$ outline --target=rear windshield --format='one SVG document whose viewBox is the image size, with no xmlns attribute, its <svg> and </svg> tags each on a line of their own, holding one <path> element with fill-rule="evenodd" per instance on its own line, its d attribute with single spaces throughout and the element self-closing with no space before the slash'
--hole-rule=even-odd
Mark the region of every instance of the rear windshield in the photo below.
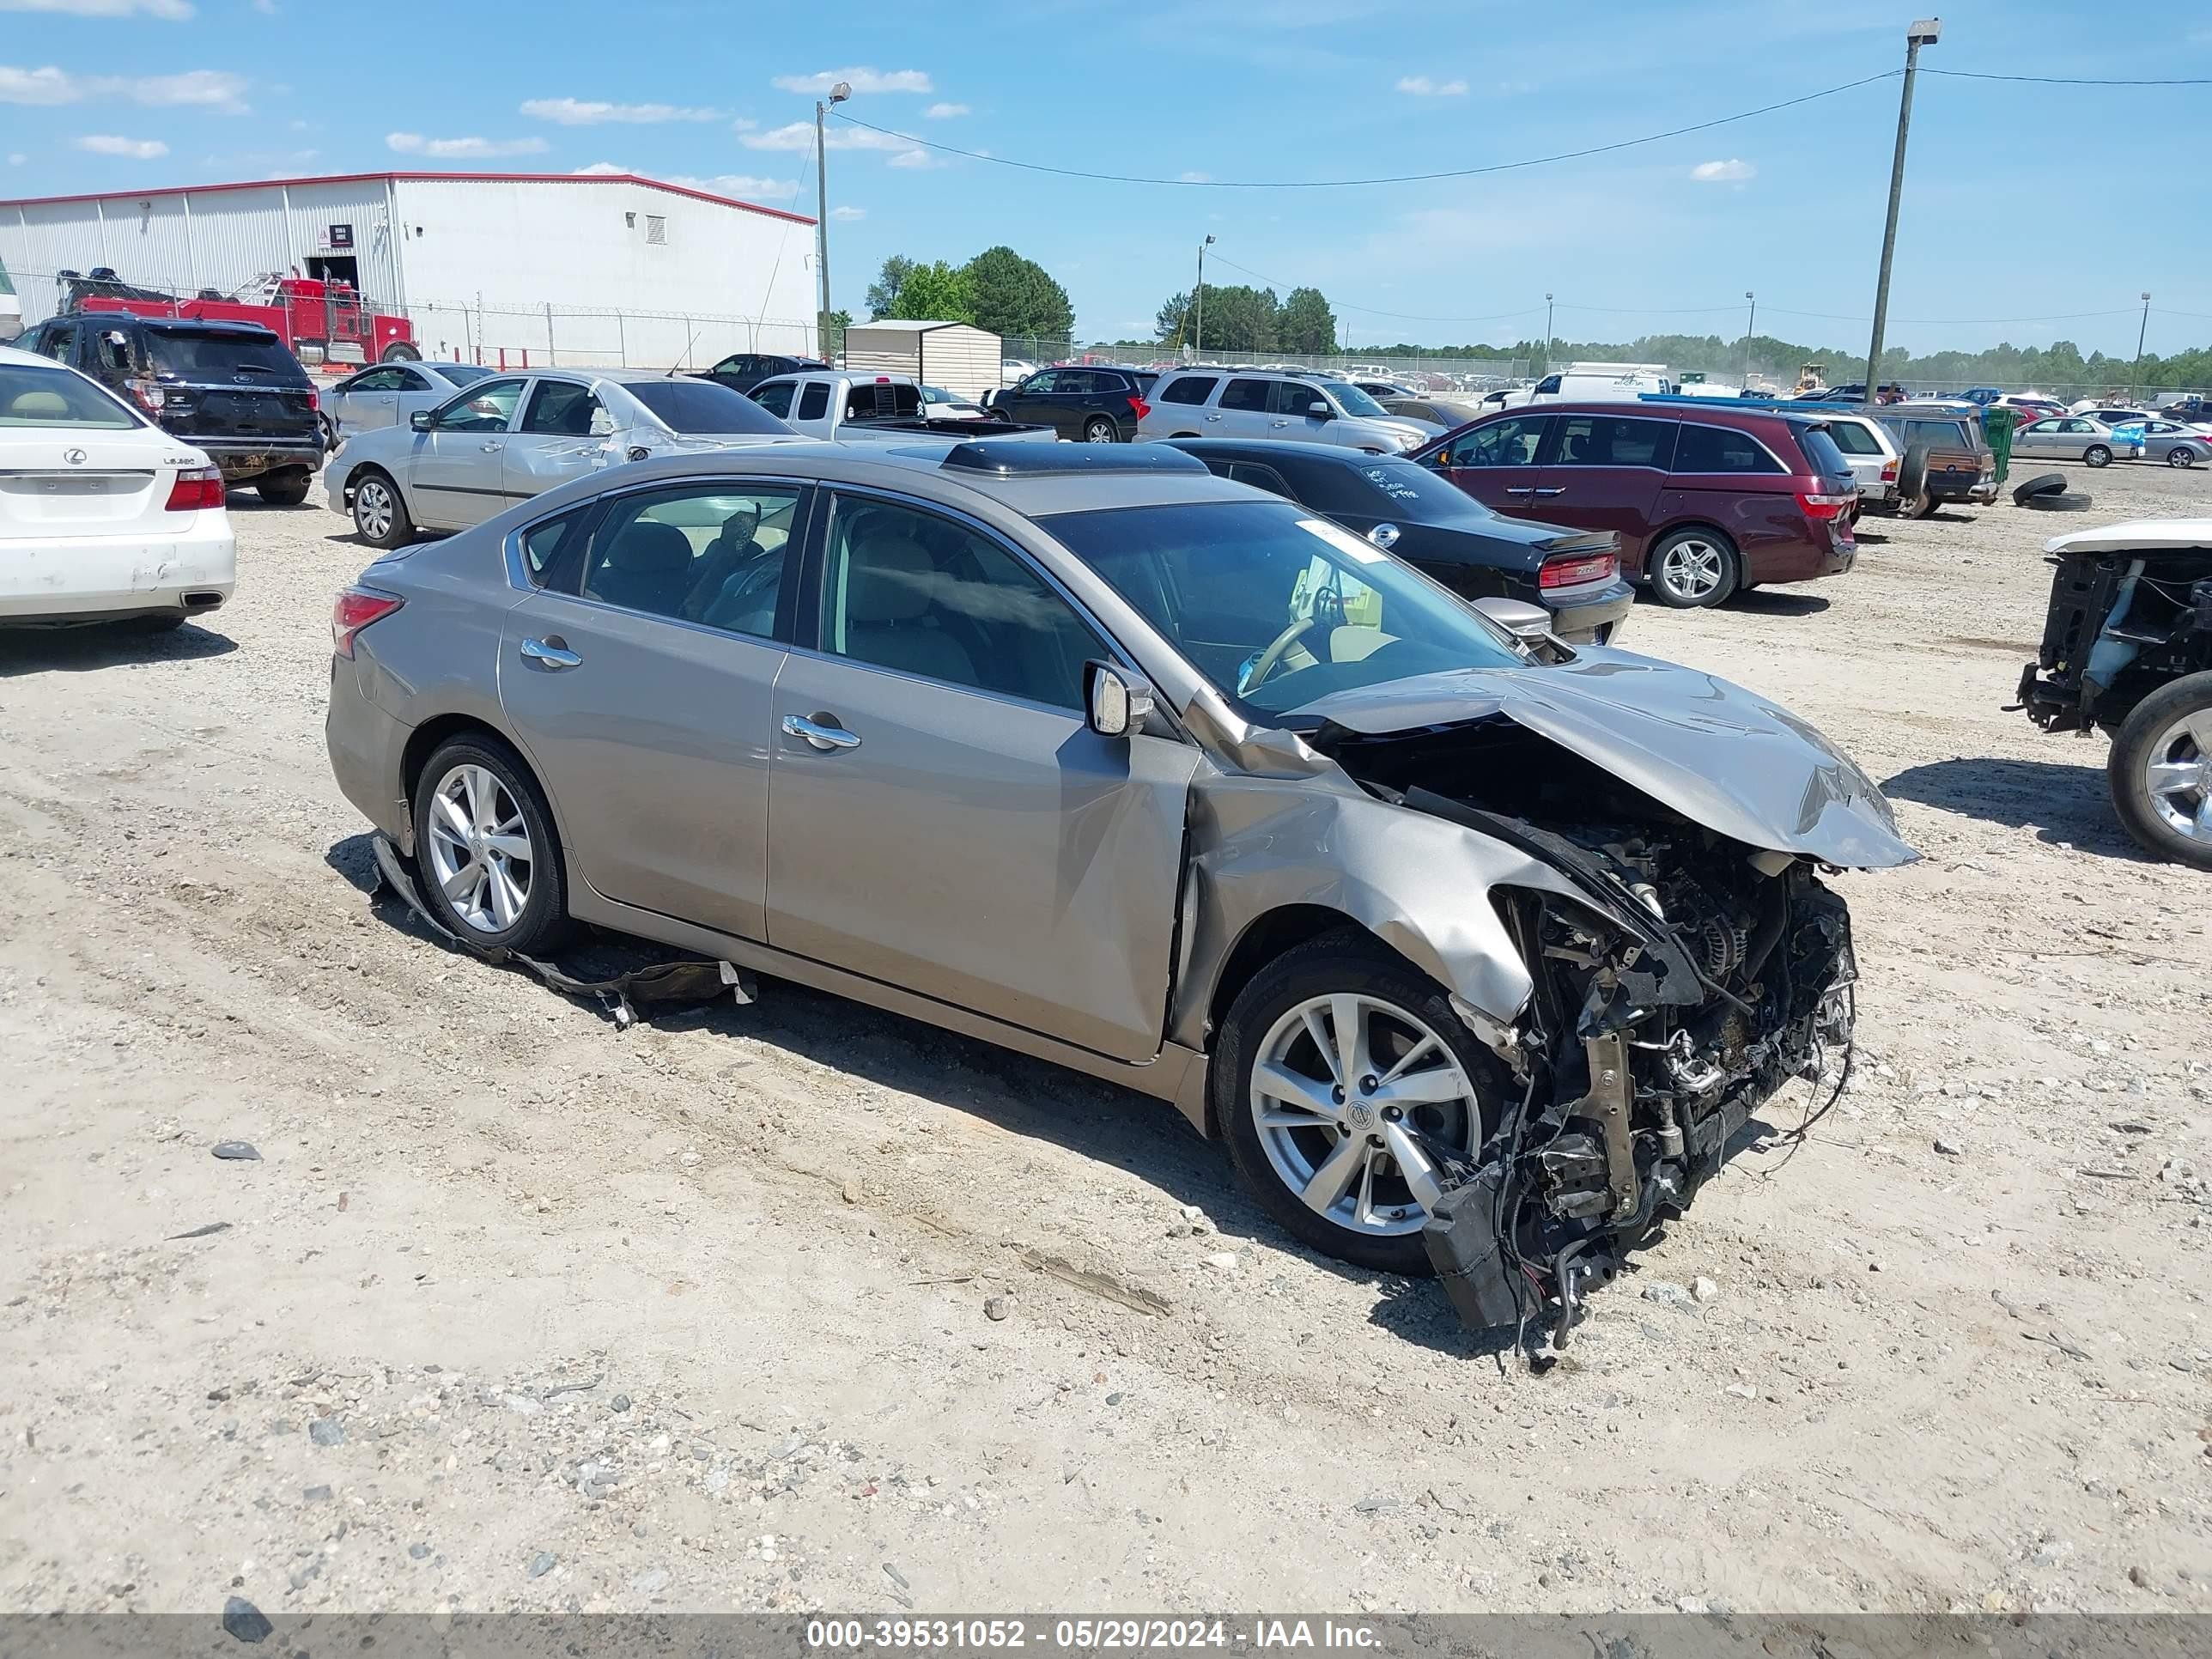
<svg viewBox="0 0 2212 1659">
<path fill-rule="evenodd" d="M 0 366 L 0 428 L 64 427 L 127 430 L 146 425 L 131 410 L 85 378 L 65 369 L 10 364 Z"/>
<path fill-rule="evenodd" d="M 257 380 L 305 384 L 308 377 L 295 358 L 274 335 L 245 336 L 149 328 L 144 334 L 148 356 L 156 374 L 190 380 L 248 375 Z"/>
<path fill-rule="evenodd" d="M 1399 457 L 1361 457 L 1355 460 L 1314 462 L 1296 475 L 1301 497 L 1324 512 L 1397 519 L 1417 524 L 1445 525 L 1495 518 L 1489 508 L 1428 468 Z"/>
<path fill-rule="evenodd" d="M 1815 475 L 1826 477 L 1850 475 L 1849 465 L 1832 434 L 1833 428 L 1800 428 L 1796 434 L 1800 447 Z"/>
<path fill-rule="evenodd" d="M 679 434 L 791 435 L 793 430 L 747 397 L 714 382 L 685 377 L 623 382 L 624 388 L 673 432 Z"/>
<path fill-rule="evenodd" d="M 436 366 L 440 374 L 457 387 L 467 386 L 492 374 L 497 371 L 477 365 L 458 363 L 441 363 Z"/>
<path fill-rule="evenodd" d="M 1870 428 L 1857 422 L 1837 421 L 1828 425 L 1827 434 L 1838 450 L 1848 455 L 1880 456 L 1885 452 Z"/>
</svg>

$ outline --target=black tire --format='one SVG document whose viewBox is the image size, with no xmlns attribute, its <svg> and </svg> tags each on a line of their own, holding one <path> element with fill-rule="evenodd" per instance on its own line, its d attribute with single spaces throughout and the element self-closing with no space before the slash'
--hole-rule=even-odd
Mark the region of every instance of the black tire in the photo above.
<svg viewBox="0 0 2212 1659">
<path fill-rule="evenodd" d="M 386 349 L 380 360 L 384 362 L 417 362 L 422 360 L 422 353 L 416 347 L 408 342 L 395 342 Z"/>
<path fill-rule="evenodd" d="M 1911 520 L 1923 520 L 1932 517 L 1938 508 L 1939 503 L 1930 492 L 1923 487 L 1917 495 L 1905 501 L 1901 507 L 1901 515 Z"/>
<path fill-rule="evenodd" d="M 1115 422 L 1109 416 L 1094 416 L 1085 420 L 1082 430 L 1082 441 L 1091 443 L 1113 443 L 1120 441 L 1119 430 Z"/>
<path fill-rule="evenodd" d="M 1496 1057 L 1474 1038 L 1452 1008 L 1445 989 L 1364 933 L 1350 929 L 1322 936 L 1284 954 L 1260 971 L 1239 993 L 1222 1024 L 1213 1053 L 1209 1080 L 1215 1116 L 1241 1176 L 1267 1213 L 1287 1231 L 1320 1253 L 1375 1272 L 1425 1277 L 1431 1272 L 1418 1227 L 1395 1235 L 1362 1233 L 1310 1210 L 1271 1163 L 1252 1111 L 1251 1074 L 1261 1043 L 1276 1022 L 1308 999 L 1348 992 L 1389 1003 L 1418 1018 L 1447 1046 L 1474 1088 L 1480 1120 L 1470 1144 L 1478 1148 L 1495 1129 L 1505 1096 L 1506 1075 Z"/>
<path fill-rule="evenodd" d="M 2112 451 L 2108 447 L 2100 444 L 2088 447 L 2083 453 L 2082 459 L 2084 464 L 2092 468 L 2101 468 L 2109 465 L 2113 459 Z"/>
<path fill-rule="evenodd" d="M 133 617 L 122 625 L 129 630 L 142 634 L 156 635 L 168 633 L 181 628 L 187 619 L 186 614 L 180 611 L 176 612 L 160 613 Z"/>
<path fill-rule="evenodd" d="M 2044 498 L 2065 495 L 2067 485 L 2064 475 L 2054 471 L 2028 477 L 2013 489 L 2012 498 L 2015 505 L 2028 506 Z"/>
<path fill-rule="evenodd" d="M 434 750 L 410 784 L 415 836 L 415 859 L 424 900 L 449 930 L 478 945 L 507 949 L 539 957 L 558 947 L 573 930 L 565 907 L 565 873 L 549 805 L 530 769 L 509 744 L 489 732 L 475 732 L 448 739 Z M 488 929 L 465 919 L 441 884 L 433 848 L 433 816 L 441 784 L 464 765 L 479 767 L 494 776 L 520 811 L 533 857 L 525 861 L 528 880 L 526 901 L 510 926 Z"/>
<path fill-rule="evenodd" d="M 2131 836 L 2150 854 L 2199 870 L 2212 871 L 2212 837 L 2193 837 L 2173 827 L 2156 809 L 2148 787 L 2148 766 L 2160 757 L 2154 750 L 2170 746 L 2160 742 L 2185 716 L 2201 713 L 2212 720 L 2212 672 L 2201 672 L 2173 681 L 2142 700 L 2122 725 L 2108 757 L 2108 781 L 2116 811 Z M 2212 747 L 2197 744 L 2196 757 L 2212 759 Z"/>
<path fill-rule="evenodd" d="M 311 475 L 304 471 L 266 475 L 257 482 L 254 487 L 263 503 L 273 507 L 297 507 L 306 502 L 311 485 Z"/>
<path fill-rule="evenodd" d="M 1925 494 L 1929 447 L 1923 444 L 1910 445 L 1900 459 L 1899 474 L 1896 483 L 1897 502 L 1900 511 L 1909 511 L 1911 505 Z"/>
<path fill-rule="evenodd" d="M 1730 539 L 1717 530 L 1692 525 L 1668 533 L 1646 552 L 1644 568 L 1651 593 L 1662 604 L 1674 609 L 1710 609 L 1723 604 L 1736 592 L 1744 576 L 1741 554 Z M 1711 587 L 1695 592 L 1673 585 L 1665 572 L 1669 557 L 1692 544 L 1703 544 L 1718 556 L 1718 575 Z"/>
<path fill-rule="evenodd" d="M 354 482 L 351 511 L 357 532 L 367 544 L 383 550 L 399 547 L 412 540 L 416 532 L 402 493 L 391 477 L 380 469 L 368 468 Z M 388 507 L 388 516 L 379 518 L 376 507 L 380 500 Z M 381 497 L 372 492 L 381 490 Z"/>
<path fill-rule="evenodd" d="M 2169 451 L 2166 460 L 2169 466 L 2179 469 L 2185 469 L 2194 466 L 2196 460 L 2194 451 L 2186 446 L 2176 446 Z"/>
</svg>

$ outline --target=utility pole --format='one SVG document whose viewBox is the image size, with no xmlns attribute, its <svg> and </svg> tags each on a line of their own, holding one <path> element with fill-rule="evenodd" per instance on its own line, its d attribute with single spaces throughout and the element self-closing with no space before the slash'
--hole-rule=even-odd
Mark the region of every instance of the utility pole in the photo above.
<svg viewBox="0 0 2212 1659">
<path fill-rule="evenodd" d="M 1755 293 L 1747 289 L 1744 295 L 1749 306 L 1743 356 L 1742 389 L 1748 390 L 1753 336 L 1755 331 Z"/>
<path fill-rule="evenodd" d="M 1209 233 L 1204 238 L 1198 250 L 1197 263 L 1197 283 L 1194 296 L 1195 317 L 1194 343 L 1194 356 L 1202 361 L 1204 282 L 1203 276 L 1206 248 L 1216 241 L 1216 236 Z"/>
<path fill-rule="evenodd" d="M 1905 161 L 1910 118 L 1920 46 L 1935 44 L 1940 37 L 1941 18 L 1916 20 L 1908 28 L 1906 53 L 1885 231 L 1881 258 L 1863 402 L 1870 406 L 1879 402 L 1879 362 L 1883 349 L 1887 302 Z"/>
<path fill-rule="evenodd" d="M 824 119 L 827 108 L 848 100 L 851 94 L 850 84 L 841 82 L 831 87 L 826 104 L 818 100 L 816 106 L 817 153 L 817 274 L 818 277 L 817 349 L 826 361 L 830 354 L 830 295 L 827 246 L 826 152 Z"/>
<path fill-rule="evenodd" d="M 2141 385 L 2140 372 L 2147 330 L 2148 314 L 2151 295 L 2148 290 L 2140 293 L 2143 308 L 2139 330 L 2138 345 L 2131 374 L 2130 397 L 2139 396 Z"/>
<path fill-rule="evenodd" d="M 1553 344 L 1553 294 L 1548 290 L 1545 295 L 1547 305 L 1547 332 L 1544 345 L 1542 365 L 1539 378 L 1548 373 L 1550 351 Z"/>
</svg>

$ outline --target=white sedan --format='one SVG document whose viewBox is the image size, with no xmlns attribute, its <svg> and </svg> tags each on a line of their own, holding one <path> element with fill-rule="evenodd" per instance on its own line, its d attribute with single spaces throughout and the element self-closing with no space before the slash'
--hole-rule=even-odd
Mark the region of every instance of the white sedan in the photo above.
<svg viewBox="0 0 2212 1659">
<path fill-rule="evenodd" d="M 87 376 L 34 354 L 0 346 L 0 623 L 130 622 L 153 628 L 169 628 L 223 605 L 234 593 L 236 546 L 221 475 L 204 453 L 163 431 Z"/>
</svg>

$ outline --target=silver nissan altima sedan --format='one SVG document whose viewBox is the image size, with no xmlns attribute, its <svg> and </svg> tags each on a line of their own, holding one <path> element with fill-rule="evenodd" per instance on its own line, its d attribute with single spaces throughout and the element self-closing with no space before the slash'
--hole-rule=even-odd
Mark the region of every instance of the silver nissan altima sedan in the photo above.
<svg viewBox="0 0 2212 1659">
<path fill-rule="evenodd" d="M 1358 537 L 1170 448 L 921 441 L 866 450 L 807 443 L 668 456 L 579 477 L 442 542 L 390 552 L 338 599 L 327 740 L 338 784 L 412 872 L 433 916 L 464 943 L 542 956 L 573 922 L 592 922 L 935 1023 L 1170 1100 L 1202 1133 L 1219 1138 L 1269 1213 L 1308 1245 L 1376 1271 L 1439 1273 L 1470 1325 L 1571 1320 L 1583 1290 L 1711 1177 L 1753 1109 L 1794 1079 L 1832 1076 L 1851 1042 L 1855 968 L 1847 910 L 1820 872 L 1911 860 L 1867 775 L 1798 718 L 1709 674 L 1607 647 L 1563 646 L 1534 607 L 1462 601 Z"/>
</svg>

